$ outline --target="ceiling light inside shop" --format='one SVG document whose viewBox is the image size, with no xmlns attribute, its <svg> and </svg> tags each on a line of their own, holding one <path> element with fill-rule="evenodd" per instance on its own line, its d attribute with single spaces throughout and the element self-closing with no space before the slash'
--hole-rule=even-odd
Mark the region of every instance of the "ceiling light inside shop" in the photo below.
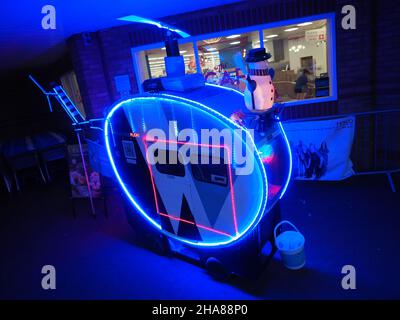
<svg viewBox="0 0 400 320">
<path fill-rule="evenodd" d="M 236 34 L 236 35 L 227 36 L 226 38 L 228 39 L 232 39 L 237 38 L 241 36 L 240 34 Z"/>
<path fill-rule="evenodd" d="M 304 23 L 298 24 L 297 26 L 299 27 L 311 25 L 314 23 L 310 22 L 306 22 Z"/>
</svg>

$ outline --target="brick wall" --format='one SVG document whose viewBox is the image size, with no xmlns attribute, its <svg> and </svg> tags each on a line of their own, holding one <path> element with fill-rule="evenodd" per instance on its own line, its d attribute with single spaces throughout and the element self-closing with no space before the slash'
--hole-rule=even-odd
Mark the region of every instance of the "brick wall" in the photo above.
<svg viewBox="0 0 400 320">
<path fill-rule="evenodd" d="M 372 44 L 374 29 L 372 21 L 373 15 L 372 9 L 374 0 L 351 1 L 339 0 L 337 2 L 336 11 L 340 18 L 337 19 L 337 69 L 338 77 L 339 113 L 363 111 L 372 107 L 373 99 L 372 91 L 375 71 L 373 67 L 372 59 L 374 55 L 374 44 Z M 351 4 L 355 6 L 357 15 L 357 30 L 343 30 L 341 26 L 341 9 L 345 4 Z"/>
<path fill-rule="evenodd" d="M 377 37 L 376 48 L 376 65 L 378 71 L 376 75 L 377 83 L 376 87 L 377 93 L 377 100 L 376 102 L 378 107 L 398 107 L 400 102 L 399 78 L 400 70 L 400 43 L 399 39 L 400 35 L 400 3 L 397 1 L 379 1 L 376 6 L 377 14 L 377 26 L 376 33 Z"/>
<path fill-rule="evenodd" d="M 379 2 L 372 0 L 287 0 L 285 1 L 248 1 L 238 4 L 219 7 L 212 10 L 204 10 L 163 18 L 167 22 L 178 25 L 192 35 L 203 34 L 264 23 L 329 12 L 336 12 L 338 87 L 339 98 L 338 103 L 326 103 L 318 105 L 298 107 L 288 111 L 288 117 L 311 116 L 364 110 L 374 106 L 378 101 L 380 106 L 392 102 L 391 95 L 399 98 L 399 93 L 394 90 L 395 83 L 393 74 L 378 72 L 382 68 L 390 70 L 398 50 L 391 50 L 394 41 L 385 41 L 394 37 L 398 28 L 395 23 L 397 7 L 394 11 L 386 2 Z M 128 73 L 133 89 L 133 93 L 137 90 L 130 51 L 131 47 L 161 41 L 163 33 L 151 27 L 128 25 L 99 31 L 91 34 L 92 39 L 86 46 L 82 35 L 76 35 L 69 40 L 70 51 L 86 107 L 92 114 L 100 116 L 105 106 L 119 98 L 113 82 L 114 76 Z M 341 27 L 341 8 L 346 4 L 355 5 L 357 12 L 357 29 L 344 31 Z M 382 95 L 379 100 L 372 92 Z"/>
<path fill-rule="evenodd" d="M 271 22 L 331 12 L 336 12 L 336 37 L 338 88 L 338 101 L 293 107 L 286 110 L 284 116 L 288 118 L 309 117 L 362 111 L 385 107 L 399 107 L 400 90 L 397 89 L 399 43 L 398 39 L 399 23 L 399 6 L 393 6 L 394 1 L 356 0 L 278 0 L 261 1 L 254 0 L 163 18 L 164 21 L 177 26 L 193 35 L 203 34 Z M 69 41 L 70 52 L 81 90 L 84 103 L 89 115 L 101 117 L 106 107 L 120 98 L 115 86 L 114 77 L 123 74 L 129 74 L 133 93 L 137 92 L 135 75 L 133 69 L 130 49 L 135 46 L 162 41 L 162 32 L 156 28 L 132 24 L 99 31 L 91 34 L 91 40 L 85 42 L 83 35 L 75 35 Z M 376 121 L 360 121 L 357 130 L 358 138 L 356 148 L 362 156 L 359 160 L 360 169 L 370 168 L 374 160 L 374 153 L 371 144 L 376 134 Z M 357 14 L 357 30 L 342 30 L 341 25 L 341 8 L 348 4 L 355 6 Z"/>
<path fill-rule="evenodd" d="M 399 108 L 400 100 L 400 88 L 399 84 L 400 66 L 399 60 L 400 48 L 399 34 L 400 32 L 400 5 L 397 0 L 387 4 L 387 1 L 379 1 L 377 7 L 377 28 L 376 32 L 377 36 L 376 49 L 376 65 L 378 71 L 376 75 L 376 102 L 377 108 Z M 386 115 L 379 118 L 376 125 L 377 141 L 376 147 L 378 151 L 377 157 L 373 160 L 384 167 L 397 168 L 400 157 L 400 111 L 399 113 Z"/>
<path fill-rule="evenodd" d="M 136 80 L 134 73 L 131 50 L 135 43 L 140 44 L 157 42 L 162 38 L 162 34 L 157 30 L 152 30 L 148 28 L 137 28 L 131 24 L 126 26 L 111 28 L 92 33 L 78 34 L 71 37 L 68 41 L 69 52 L 81 92 L 86 112 L 89 117 L 102 117 L 106 108 L 116 101 L 121 98 L 115 87 L 114 77 L 121 75 L 128 75 L 132 86 L 131 94 L 137 93 Z M 138 40 L 132 40 L 132 33 L 136 31 Z"/>
<path fill-rule="evenodd" d="M 104 64 L 103 53 L 103 49 L 100 45 L 99 33 L 89 33 L 91 34 L 80 35 L 76 35 L 70 38 L 68 42 L 71 59 L 77 76 L 77 80 L 79 85 L 87 116 L 91 118 L 102 116 L 104 109 L 111 104 L 112 100 L 110 93 L 110 85 L 107 80 L 106 75 L 106 65 Z"/>
</svg>

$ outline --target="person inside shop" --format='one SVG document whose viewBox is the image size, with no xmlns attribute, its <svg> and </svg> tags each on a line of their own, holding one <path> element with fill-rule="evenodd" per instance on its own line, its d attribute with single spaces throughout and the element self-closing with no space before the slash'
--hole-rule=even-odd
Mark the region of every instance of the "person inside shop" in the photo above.
<svg viewBox="0 0 400 320">
<path fill-rule="evenodd" d="M 306 98 L 307 91 L 308 77 L 310 74 L 309 70 L 307 70 L 306 68 L 302 70 L 301 69 L 300 74 L 296 81 L 295 86 L 296 99 L 298 100 L 302 100 Z"/>
</svg>

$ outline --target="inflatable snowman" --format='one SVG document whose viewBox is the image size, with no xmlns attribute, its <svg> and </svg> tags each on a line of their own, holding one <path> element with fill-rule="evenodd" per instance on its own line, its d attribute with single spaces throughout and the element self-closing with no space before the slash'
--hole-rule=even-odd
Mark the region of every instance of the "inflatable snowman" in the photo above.
<svg viewBox="0 0 400 320">
<path fill-rule="evenodd" d="M 247 83 L 244 95 L 245 104 L 248 110 L 254 113 L 264 113 L 272 109 L 275 101 L 275 89 L 272 82 L 274 74 L 274 70 L 269 67 L 268 60 L 272 55 L 266 52 L 265 48 L 257 48 L 249 51 L 245 61 L 248 63 L 248 68 Z"/>
</svg>

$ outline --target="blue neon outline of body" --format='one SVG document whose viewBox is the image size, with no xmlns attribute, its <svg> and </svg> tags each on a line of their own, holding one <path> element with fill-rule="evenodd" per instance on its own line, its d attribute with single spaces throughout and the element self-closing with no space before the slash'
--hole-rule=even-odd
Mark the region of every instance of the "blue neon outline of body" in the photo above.
<svg viewBox="0 0 400 320">
<path fill-rule="evenodd" d="M 106 149 L 111 165 L 119 183 L 130 201 L 143 217 L 161 232 L 172 238 L 190 245 L 202 247 L 214 247 L 234 244 L 236 241 L 244 239 L 249 232 L 254 229 L 263 216 L 267 204 L 268 192 L 268 185 L 266 173 L 256 145 L 249 132 L 244 128 L 240 126 L 228 118 L 214 110 L 200 103 L 180 97 L 161 93 L 147 96 L 140 96 L 127 99 L 119 102 L 111 108 L 106 117 L 104 123 L 104 134 Z M 234 126 L 244 131 L 250 138 L 254 146 L 254 152 L 257 156 L 260 166 L 259 165 L 265 191 L 258 206 L 257 214 L 255 214 L 253 219 L 242 232 L 226 241 L 208 242 L 203 242 L 191 241 L 174 235 L 163 230 L 161 226 L 148 215 L 130 193 L 121 178 L 115 165 L 111 152 L 109 141 L 108 131 L 110 120 L 116 110 L 126 103 L 141 99 L 144 100 L 156 100 L 163 99 L 169 101 L 174 101 L 194 107 L 197 105 L 199 110 L 207 114 L 211 114 L 215 117 L 218 116 L 222 119 L 228 122 Z"/>
<path fill-rule="evenodd" d="M 243 232 L 236 236 L 234 240 L 238 239 L 243 236 L 244 236 L 259 223 L 264 214 L 265 209 L 267 204 L 268 196 L 268 182 L 267 177 L 264 166 L 257 147 L 252 137 L 246 128 L 239 125 L 235 122 L 229 118 L 218 112 L 198 102 L 185 98 L 168 94 L 158 94 L 164 96 L 165 96 L 179 100 L 184 102 L 188 102 L 199 105 L 207 110 L 211 113 L 213 113 L 218 116 L 227 121 L 237 128 L 243 130 L 250 139 L 254 147 L 254 152 L 258 159 L 260 167 L 260 171 L 261 171 L 264 178 L 264 187 L 265 191 L 262 199 L 265 199 L 264 204 L 260 211 L 260 206 L 257 214 L 255 215 L 253 220 Z M 232 89 L 232 91 L 240 92 Z M 220 85 L 216 87 L 221 87 Z"/>
<path fill-rule="evenodd" d="M 283 134 L 284 139 L 286 143 L 289 155 L 289 173 L 284 186 L 283 190 L 280 195 L 279 199 L 281 199 L 286 192 L 287 189 L 291 178 L 292 172 L 293 162 L 291 148 L 285 131 L 283 127 L 280 119 L 278 117 L 278 123 L 280 127 Z M 222 88 L 229 91 L 232 91 L 244 97 L 243 93 L 235 89 L 221 86 L 213 84 L 207 83 L 205 83 L 205 85 L 218 88 Z"/>
</svg>

